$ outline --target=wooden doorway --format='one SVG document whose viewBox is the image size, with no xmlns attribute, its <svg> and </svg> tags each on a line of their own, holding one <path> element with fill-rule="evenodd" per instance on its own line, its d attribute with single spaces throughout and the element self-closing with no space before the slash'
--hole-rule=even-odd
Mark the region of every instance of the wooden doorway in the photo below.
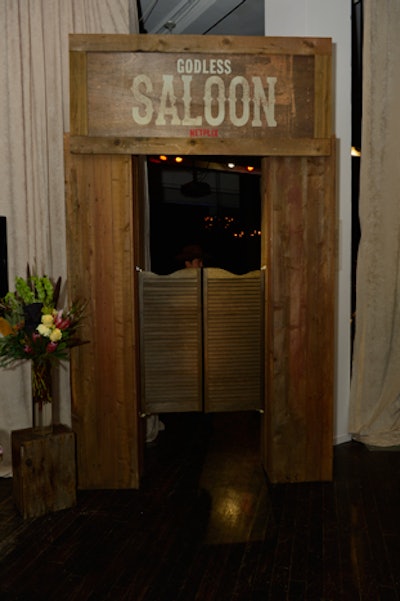
<svg viewBox="0 0 400 601">
<path fill-rule="evenodd" d="M 147 157 L 149 234 L 144 241 L 147 248 L 148 264 L 139 274 L 141 365 L 141 409 L 146 414 L 176 411 L 218 411 L 263 409 L 263 322 L 265 269 L 261 270 L 261 232 L 260 161 L 258 157 L 170 157 L 162 155 Z M 201 258 L 201 270 L 186 268 L 192 266 L 193 251 Z"/>
<path fill-rule="evenodd" d="M 85 488 L 132 488 L 139 487 L 142 461 L 142 430 L 139 417 L 140 385 L 137 266 L 140 262 L 143 217 L 140 206 L 140 156 L 159 152 L 204 155 L 262 155 L 262 264 L 268 266 L 265 293 L 265 396 L 268 400 L 264 418 L 263 461 L 271 482 L 326 480 L 332 477 L 335 290 L 336 257 L 335 144 L 331 129 L 331 41 L 326 39 L 241 38 L 180 36 L 71 36 L 71 131 L 66 152 L 69 286 L 72 294 L 89 299 L 89 318 L 85 325 L 90 345 L 79 348 L 72 361 L 72 397 L 73 425 L 77 433 L 79 486 Z M 248 77 L 227 73 L 206 78 L 206 85 L 222 91 L 226 75 L 230 91 L 245 90 L 249 80 L 254 86 L 253 105 L 245 95 L 238 101 L 244 112 L 231 104 L 228 127 L 193 129 L 189 138 L 184 121 L 194 117 L 187 112 L 190 79 L 181 77 L 186 105 L 181 114 L 172 102 L 171 79 L 164 79 L 164 105 L 161 112 L 170 121 L 184 115 L 180 124 L 158 138 L 158 123 L 138 136 L 139 125 L 127 126 L 124 118 L 132 118 L 132 79 L 129 74 L 136 63 L 145 60 L 147 52 L 162 74 L 164 58 L 187 69 L 240 68 L 244 63 Z M 246 69 L 271 70 L 268 103 L 257 75 L 248 74 Z M 271 114 L 272 88 L 278 81 L 277 118 Z M 146 120 L 154 113 L 148 101 L 146 112 L 136 112 L 136 118 Z M 249 107 L 255 110 L 251 123 L 244 123 Z M 150 81 L 137 79 L 141 95 Z M 268 132 L 258 127 L 261 116 L 267 120 Z M 207 112 L 210 120 L 223 115 Z M 125 75 L 114 78 L 120 67 Z M 187 55 L 188 62 L 176 62 Z M 110 85 L 119 89 L 110 93 Z"/>
</svg>

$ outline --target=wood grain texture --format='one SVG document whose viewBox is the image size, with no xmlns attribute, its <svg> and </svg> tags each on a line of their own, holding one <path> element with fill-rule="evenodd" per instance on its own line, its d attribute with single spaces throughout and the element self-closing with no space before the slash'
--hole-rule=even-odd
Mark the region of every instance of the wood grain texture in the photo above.
<svg viewBox="0 0 400 601">
<path fill-rule="evenodd" d="M 332 82 L 332 58 L 330 54 L 320 55 L 315 57 L 315 102 L 314 125 L 314 134 L 315 138 L 322 138 L 329 139 L 333 134 L 333 127 Z"/>
<path fill-rule="evenodd" d="M 333 434 L 334 344 L 336 277 L 336 216 L 334 194 L 335 167 L 333 159 L 315 158 L 267 158 L 267 189 L 271 199 L 267 216 L 266 257 L 269 275 L 266 312 L 268 360 L 266 367 L 266 394 L 267 398 L 265 451 L 267 472 L 272 482 L 319 480 L 330 480 L 332 473 Z"/>
<path fill-rule="evenodd" d="M 138 386 L 137 351 L 136 298 L 135 259 L 133 245 L 133 218 L 131 157 L 114 156 L 69 156 L 67 170 L 67 221 L 69 290 L 72 298 L 78 297 L 87 300 L 87 317 L 84 322 L 82 335 L 89 343 L 75 349 L 71 357 L 72 407 L 73 427 L 77 434 L 78 462 L 78 483 L 80 487 L 105 487 L 110 488 L 137 487 L 139 479 L 138 438 Z"/>
<path fill-rule="evenodd" d="M 278 139 L 274 140 L 264 139 L 238 139 L 188 138 L 141 138 L 81 136 L 71 136 L 70 145 L 72 154 L 123 154 L 146 155 L 156 154 L 185 155 L 258 156 L 328 156 L 331 152 L 331 139 L 316 139 L 312 138 L 300 139 Z"/>
<path fill-rule="evenodd" d="M 223 53 L 227 52 L 241 54 L 248 52 L 256 54 L 290 54 L 309 55 L 330 53 L 332 48 L 331 38 L 274 37 L 256 36 L 181 35 L 177 36 L 172 35 L 138 34 L 127 35 L 123 34 L 69 34 L 69 44 L 71 50 L 85 52 L 97 52 L 101 51 L 114 52 L 186 52 Z"/>
<path fill-rule="evenodd" d="M 87 54 L 80 52 L 70 52 L 70 131 L 72 135 L 80 135 L 87 136 L 88 132 L 88 112 L 87 89 Z"/>
<path fill-rule="evenodd" d="M 167 154 L 195 154 L 303 156 L 326 155 L 329 150 L 325 140 L 330 138 L 332 130 L 331 81 L 331 61 L 332 43 L 329 38 L 285 38 L 213 36 L 95 35 L 74 35 L 70 36 L 71 100 L 71 151 L 76 153 Z M 197 61 L 202 67 L 192 76 L 191 68 L 179 70 L 177 60 Z M 229 70 L 213 71 L 209 63 L 218 61 L 229 64 Z M 142 77 L 146 77 L 146 83 L 132 83 Z"/>
<path fill-rule="evenodd" d="M 75 450 L 75 434 L 66 426 L 56 425 L 52 432 L 44 436 L 35 435 L 30 428 L 22 430 L 13 431 L 11 436 L 12 444 L 13 478 L 13 495 L 14 501 L 19 511 L 24 518 L 35 518 L 51 512 L 69 508 L 76 504 L 76 473 Z"/>
<path fill-rule="evenodd" d="M 98 52 L 87 53 L 86 66 L 87 70 L 88 136 L 99 136 L 187 138 L 261 139 L 266 137 L 274 140 L 284 138 L 310 138 L 314 136 L 314 103 L 320 99 L 315 90 L 315 56 L 272 55 L 268 57 L 245 53 L 238 55 L 222 54 L 217 59 L 212 51 L 207 55 L 199 53 L 118 53 Z"/>
</svg>

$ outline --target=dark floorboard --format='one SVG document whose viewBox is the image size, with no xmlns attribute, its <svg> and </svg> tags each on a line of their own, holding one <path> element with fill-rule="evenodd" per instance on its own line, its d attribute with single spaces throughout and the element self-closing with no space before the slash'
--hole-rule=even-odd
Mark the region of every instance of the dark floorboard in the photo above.
<svg viewBox="0 0 400 601">
<path fill-rule="evenodd" d="M 359 443 L 351 442 L 335 447 L 334 482 L 269 485 L 258 461 L 258 414 L 195 415 L 165 416 L 166 428 L 155 444 L 146 448 L 146 470 L 140 491 L 79 491 L 76 507 L 24 521 L 15 509 L 11 495 L 12 479 L 0 479 L 0 601 L 317 601 L 400 601 L 400 451 L 371 451 Z"/>
</svg>

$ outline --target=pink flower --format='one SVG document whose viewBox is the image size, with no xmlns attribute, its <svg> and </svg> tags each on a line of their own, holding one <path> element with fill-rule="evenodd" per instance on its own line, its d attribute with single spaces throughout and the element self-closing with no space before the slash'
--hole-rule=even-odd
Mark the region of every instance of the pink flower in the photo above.
<svg viewBox="0 0 400 601">
<path fill-rule="evenodd" d="M 33 353 L 32 352 L 32 347 L 28 345 L 24 345 L 24 353 L 29 354 Z"/>
<path fill-rule="evenodd" d="M 68 317 L 64 317 L 63 314 L 62 310 L 59 310 L 54 317 L 54 324 L 58 329 L 63 330 L 67 329 L 70 325 L 71 321 Z"/>
<path fill-rule="evenodd" d="M 48 353 L 50 353 L 54 352 L 57 348 L 57 346 L 58 346 L 56 342 L 49 342 L 47 345 L 46 349 Z"/>
<path fill-rule="evenodd" d="M 60 330 L 64 330 L 68 328 L 70 326 L 71 322 L 71 320 L 67 318 L 65 319 L 63 319 L 58 327 L 59 327 Z"/>
</svg>

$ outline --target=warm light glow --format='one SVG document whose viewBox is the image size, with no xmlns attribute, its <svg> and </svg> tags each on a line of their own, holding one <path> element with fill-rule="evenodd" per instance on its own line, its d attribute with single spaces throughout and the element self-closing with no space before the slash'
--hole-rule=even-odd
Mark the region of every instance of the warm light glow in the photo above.
<svg viewBox="0 0 400 601">
<path fill-rule="evenodd" d="M 246 167 L 247 171 L 250 172 L 254 171 L 254 166 L 250 166 L 250 165 Z"/>
<path fill-rule="evenodd" d="M 238 239 L 247 239 L 261 237 L 261 230 L 254 229 L 245 231 L 246 230 L 239 230 L 237 225 L 239 225 L 234 217 L 230 216 L 219 217 L 209 216 L 204 216 L 204 225 L 205 229 L 209 230 L 218 229 L 216 228 L 223 229 L 230 233 L 233 238 Z"/>
<path fill-rule="evenodd" d="M 234 163 L 228 163 L 227 167 L 228 166 L 231 170 L 232 169 L 236 166 L 235 165 Z"/>
<path fill-rule="evenodd" d="M 361 157 L 361 150 L 353 146 L 351 149 L 351 156 L 356 157 Z"/>
<path fill-rule="evenodd" d="M 176 158 L 175 156 L 175 161 L 176 163 L 180 163 L 183 162 L 183 158 L 178 156 Z"/>
<path fill-rule="evenodd" d="M 167 156 L 163 155 L 160 155 L 159 157 L 161 161 L 167 161 Z"/>
</svg>

